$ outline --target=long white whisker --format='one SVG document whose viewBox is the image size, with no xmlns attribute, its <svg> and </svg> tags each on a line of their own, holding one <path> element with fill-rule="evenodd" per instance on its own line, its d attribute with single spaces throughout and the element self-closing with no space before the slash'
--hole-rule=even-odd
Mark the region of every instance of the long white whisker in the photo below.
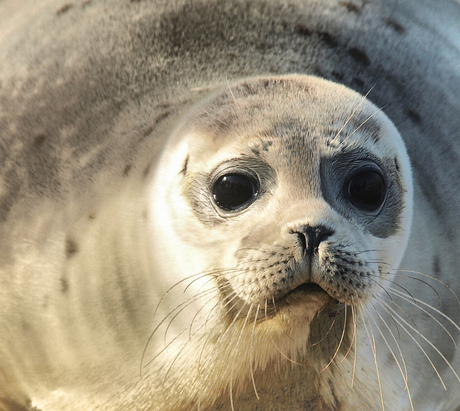
<svg viewBox="0 0 460 411">
<path fill-rule="evenodd" d="M 358 110 L 362 105 L 375 86 L 374 86 L 370 88 L 370 90 L 363 96 L 362 96 L 359 103 L 343 125 L 331 141 L 331 144 L 335 142 L 335 140 L 339 137 L 341 133 L 347 125 L 354 117 L 354 116 Z"/>
<path fill-rule="evenodd" d="M 421 307 L 419 304 L 423 305 L 429 308 L 439 315 L 446 319 L 448 321 L 460 332 L 460 327 L 449 317 L 441 311 L 419 299 L 415 299 L 415 302 L 408 298 L 400 292 L 396 290 L 389 289 L 389 292 L 393 293 L 402 299 L 415 306 L 435 321 L 446 333 L 452 341 L 455 348 L 457 348 L 457 344 L 451 333 L 447 329 L 436 317 L 427 310 Z"/>
<path fill-rule="evenodd" d="M 352 375 L 351 388 L 355 387 L 354 386 L 355 376 L 356 372 L 357 356 L 357 351 L 358 349 L 356 336 L 357 328 L 357 313 L 356 313 L 354 305 L 351 306 L 352 311 L 353 323 L 354 331 L 353 331 L 355 350 L 354 354 L 353 367 Z"/>
<path fill-rule="evenodd" d="M 380 320 L 389 332 L 393 339 L 399 352 L 400 359 L 401 357 L 402 367 L 394 351 L 385 336 L 377 322 L 372 316 L 369 311 L 369 316 L 372 320 L 378 330 L 380 335 L 384 341 L 394 359 L 404 381 L 405 385 L 405 389 L 408 393 L 408 397 L 412 411 L 414 411 L 412 400 L 408 383 L 408 375 L 407 366 L 401 349 L 399 344 L 392 331 L 384 319 L 374 306 L 374 312 L 376 313 Z"/>
<path fill-rule="evenodd" d="M 256 397 L 258 400 L 260 399 L 257 390 L 254 377 L 253 360 L 253 348 L 254 350 L 253 343 L 254 338 L 256 323 L 257 323 L 257 319 L 260 307 L 260 304 L 258 304 L 256 310 L 255 318 L 254 319 L 251 337 L 250 344 L 250 368 L 251 378 L 254 390 Z"/>
<path fill-rule="evenodd" d="M 443 360 L 450 369 L 460 383 L 460 378 L 452 366 L 449 362 L 436 346 L 430 341 L 418 330 L 405 321 L 397 312 L 393 310 L 394 315 L 400 319 L 398 321 L 395 317 L 395 320 L 402 328 L 411 338 L 416 344 L 425 356 L 429 362 L 433 369 L 437 375 L 444 389 L 447 390 L 443 380 L 436 367 L 426 352 L 421 345 L 415 338 L 407 329 L 404 324 L 412 330 L 414 331 L 435 350 L 438 354 Z M 384 301 L 380 301 L 383 305 L 388 306 Z"/>
<path fill-rule="evenodd" d="M 363 324 L 364 326 L 370 342 L 371 344 L 374 360 L 376 371 L 377 379 L 379 388 L 382 410 L 383 411 L 385 410 L 385 408 L 383 396 L 383 392 L 381 384 L 380 374 L 377 359 L 377 353 L 376 348 L 375 337 L 373 333 L 371 324 L 369 322 L 369 328 L 368 326 L 365 319 L 363 314 L 361 312 L 363 319 Z M 370 332 L 369 330 L 370 327 Z"/>
<path fill-rule="evenodd" d="M 230 393 L 230 402 L 232 411 L 235 411 L 234 407 L 233 398 L 233 375 L 235 362 L 236 354 L 238 353 L 239 345 L 241 341 L 242 336 L 252 309 L 253 305 L 251 303 L 251 305 L 246 316 L 243 324 L 241 330 L 238 340 L 235 346 L 235 349 L 231 368 L 230 383 L 229 389 Z"/>
<path fill-rule="evenodd" d="M 344 322 L 343 328 L 340 340 L 336 350 L 333 356 L 329 362 L 319 373 L 321 373 L 325 371 L 332 363 L 336 357 L 340 349 L 343 342 L 344 337 L 346 329 L 347 323 L 347 305 L 345 305 Z"/>
<path fill-rule="evenodd" d="M 439 283 L 449 290 L 456 300 L 458 305 L 460 306 L 460 299 L 450 286 L 446 283 L 438 278 L 432 275 L 425 273 L 417 271 L 411 270 L 402 269 L 398 269 L 396 275 L 404 276 L 415 279 L 419 281 L 423 281 L 415 277 L 409 276 L 405 274 L 398 274 L 401 273 L 406 273 L 415 274 L 427 277 L 430 279 Z M 430 285 L 428 284 L 424 282 L 425 284 Z"/>
<path fill-rule="evenodd" d="M 381 107 L 383 108 L 379 108 L 373 113 L 369 116 L 368 116 L 366 120 L 365 120 L 350 134 L 341 142 L 341 145 L 345 144 L 348 140 L 350 138 L 362 127 L 373 117 L 378 113 L 384 109 L 386 107 Z"/>
</svg>

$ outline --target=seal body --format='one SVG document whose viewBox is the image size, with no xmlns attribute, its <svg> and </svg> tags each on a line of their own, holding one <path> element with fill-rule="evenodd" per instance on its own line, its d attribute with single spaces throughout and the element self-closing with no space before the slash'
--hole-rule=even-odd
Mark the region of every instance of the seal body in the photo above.
<svg viewBox="0 0 460 411">
<path fill-rule="evenodd" d="M 393 2 L 295 1 L 163 2 L 85 1 L 69 3 L 53 0 L 20 4 L 7 0 L 0 5 L 0 164 L 0 408 L 6 409 L 284 409 L 365 410 L 456 409 L 459 405 L 459 294 L 457 260 L 460 241 L 458 112 L 460 108 L 460 7 L 456 1 Z"/>
</svg>

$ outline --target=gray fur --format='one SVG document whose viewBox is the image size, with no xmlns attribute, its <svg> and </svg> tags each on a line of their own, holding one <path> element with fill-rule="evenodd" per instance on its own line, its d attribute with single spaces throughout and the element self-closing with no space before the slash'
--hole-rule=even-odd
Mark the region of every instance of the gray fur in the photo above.
<svg viewBox="0 0 460 411">
<path fill-rule="evenodd" d="M 43 210 L 74 202 L 79 217 L 84 216 L 88 223 L 98 221 L 98 204 L 111 199 L 110 195 L 133 181 L 141 181 L 151 174 L 163 145 L 184 112 L 214 89 L 244 77 L 292 73 L 316 75 L 344 85 L 365 95 L 386 113 L 403 137 L 413 166 L 416 196 L 430 217 L 416 215 L 409 247 L 418 249 L 420 258 L 404 260 L 403 267 L 416 267 L 447 284 L 459 296 L 458 255 L 460 248 L 460 125 L 458 117 L 460 110 L 460 7 L 457 1 L 442 0 L 406 1 L 345 1 L 193 0 L 155 1 L 101 0 L 66 2 L 55 0 L 21 2 L 5 0 L 0 3 L 0 270 L 0 298 L 14 281 L 8 270 L 16 263 L 16 232 L 26 233 L 39 244 L 47 244 L 32 223 Z M 460 407 L 457 380 L 450 378 L 449 391 L 445 393 L 431 374 L 414 394 L 415 404 L 422 409 L 440 404 L 446 411 Z M 21 391 L 1 368 L 5 366 L 0 355 L 0 410 L 31 409 L 29 394 Z M 83 250 L 80 236 L 69 229 L 59 246 L 63 258 L 71 264 Z M 441 302 L 435 292 L 429 301 L 458 323 L 460 319 L 459 308 L 450 291 L 443 288 Z M 363 222 L 375 236 L 386 238 L 399 228 L 393 217 L 399 213 L 396 202 L 382 226 L 373 225 L 372 217 Z M 134 333 L 140 320 L 133 307 L 148 294 L 133 295 L 123 290 L 120 298 Z M 459 372 L 458 351 L 446 343 L 442 332 L 430 338 Z M 261 400 L 260 407 L 278 409 L 274 399 L 286 394 L 290 383 L 280 378 L 279 390 Z M 76 286 L 69 269 L 54 285 L 61 295 L 69 296 Z M 154 401 L 139 388 L 134 399 L 139 409 L 148 409 Z M 425 284 L 400 281 L 415 297 L 426 289 Z M 323 176 L 341 172 L 332 166 L 336 159 L 323 159 Z M 321 398 L 312 398 L 304 404 L 307 409 L 327 409 Z M 397 180 L 397 165 L 390 158 L 380 165 Z M 110 304 L 102 301 L 101 317 L 113 319 Z M 45 290 L 37 306 L 45 309 L 51 297 Z M 251 155 L 256 158 L 269 148 L 265 140 Z M 411 369 L 411 378 L 418 378 L 430 366 Z M 203 203 L 191 186 L 190 202 L 195 205 Z M 237 403 L 242 410 L 253 395 L 252 390 Z M 227 394 L 217 400 L 217 409 L 228 407 Z M 21 326 L 33 335 L 33 325 L 24 320 Z M 437 366 L 443 375 L 450 372 L 441 360 Z M 129 279 L 117 276 L 121 291 Z M 188 158 L 183 164 L 183 177 L 188 176 Z M 418 241 L 427 229 L 430 241 Z M 54 362 L 50 357 L 43 365 L 44 370 Z M 3 333 L 10 319 L 2 318 Z M 275 180 L 267 169 L 267 181 Z"/>
</svg>

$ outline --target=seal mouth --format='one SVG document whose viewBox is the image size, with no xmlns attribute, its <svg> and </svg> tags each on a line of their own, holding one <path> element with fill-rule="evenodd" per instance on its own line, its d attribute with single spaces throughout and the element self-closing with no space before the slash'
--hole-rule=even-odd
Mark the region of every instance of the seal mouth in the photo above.
<svg viewBox="0 0 460 411">
<path fill-rule="evenodd" d="M 316 283 L 311 282 L 307 282 L 300 285 L 292 290 L 286 294 L 285 298 L 291 295 L 298 293 L 327 293 L 321 286 Z"/>
<path fill-rule="evenodd" d="M 303 283 L 290 291 L 282 297 L 277 300 L 276 305 L 277 307 L 290 306 L 301 304 L 311 304 L 315 305 L 319 303 L 321 306 L 325 301 L 333 299 L 321 286 L 316 283 L 311 282 Z"/>
</svg>

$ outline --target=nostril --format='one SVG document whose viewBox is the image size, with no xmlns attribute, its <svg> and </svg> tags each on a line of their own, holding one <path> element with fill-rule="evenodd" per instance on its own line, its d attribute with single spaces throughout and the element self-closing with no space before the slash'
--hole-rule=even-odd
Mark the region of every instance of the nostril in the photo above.
<svg viewBox="0 0 460 411">
<path fill-rule="evenodd" d="M 306 250 L 308 246 L 307 245 L 307 240 L 305 234 L 303 233 L 296 232 L 300 244 L 302 249 L 305 250 Z"/>
<path fill-rule="evenodd" d="M 301 227 L 297 230 L 293 230 L 292 233 L 297 235 L 300 245 L 305 252 L 309 252 L 311 253 L 317 250 L 321 242 L 325 241 L 329 237 L 334 234 L 334 230 L 324 226 L 311 226 L 307 225 Z"/>
</svg>

